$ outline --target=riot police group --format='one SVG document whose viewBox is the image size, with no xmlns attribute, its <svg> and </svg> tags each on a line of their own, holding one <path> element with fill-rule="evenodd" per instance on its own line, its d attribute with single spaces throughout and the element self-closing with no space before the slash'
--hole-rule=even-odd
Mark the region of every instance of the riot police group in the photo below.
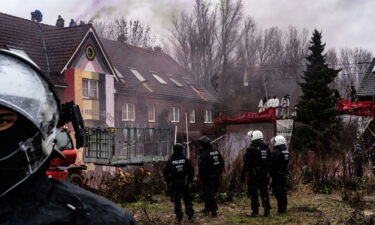
<svg viewBox="0 0 375 225">
<path fill-rule="evenodd" d="M 287 212 L 287 195 L 286 191 L 289 155 L 286 139 L 282 136 L 277 136 L 272 139 L 273 151 L 271 152 L 269 146 L 264 142 L 262 132 L 258 130 L 250 131 L 246 134 L 252 143 L 247 149 L 243 159 L 244 163 L 241 173 L 241 181 L 245 182 L 247 177 L 248 193 L 251 203 L 251 212 L 245 215 L 253 218 L 259 216 L 259 193 L 260 195 L 265 218 L 269 216 L 271 207 L 268 192 L 270 177 L 272 180 L 272 191 L 277 201 L 278 214 Z M 163 171 L 164 177 L 168 187 L 169 193 L 175 205 L 176 220 L 181 223 L 183 216 L 181 202 L 182 197 L 185 204 L 185 211 L 189 221 L 193 220 L 194 211 L 190 191 L 190 186 L 194 177 L 194 169 L 189 160 L 183 155 L 183 145 L 178 143 L 173 146 L 173 154 L 167 163 Z M 204 201 L 204 207 L 201 211 L 203 215 L 215 217 L 218 215 L 218 208 L 216 198 L 224 168 L 224 162 L 220 152 L 211 145 L 211 141 L 207 136 L 203 136 L 198 139 L 200 146 L 200 153 L 198 163 L 198 175 L 202 191 L 202 197 Z"/>
</svg>

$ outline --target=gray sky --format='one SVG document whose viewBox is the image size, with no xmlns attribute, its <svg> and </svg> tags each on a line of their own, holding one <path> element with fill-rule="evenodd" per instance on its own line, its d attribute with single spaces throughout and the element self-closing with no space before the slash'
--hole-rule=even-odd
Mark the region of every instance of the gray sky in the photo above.
<svg viewBox="0 0 375 225">
<path fill-rule="evenodd" d="M 375 19 L 375 1 L 371 0 L 243 0 L 244 6 L 244 14 L 253 17 L 258 26 L 264 28 L 275 26 L 285 29 L 291 25 L 300 28 L 306 28 L 311 32 L 315 28 L 323 32 L 323 41 L 327 43 L 327 48 L 356 47 L 363 47 L 375 53 L 375 40 L 371 34 L 375 34 L 375 27 L 372 23 Z M 9 14 L 29 19 L 31 10 L 39 9 L 43 14 L 43 22 L 49 24 L 55 24 L 58 15 L 62 15 L 67 26 L 71 18 L 76 19 L 81 19 L 87 21 L 93 17 L 103 19 L 107 19 L 112 16 L 123 15 L 129 18 L 141 20 L 143 23 L 151 25 L 153 32 L 158 35 L 163 36 L 167 34 L 170 27 L 170 18 L 179 12 L 192 10 L 194 0 L 1 0 L 0 12 Z"/>
</svg>

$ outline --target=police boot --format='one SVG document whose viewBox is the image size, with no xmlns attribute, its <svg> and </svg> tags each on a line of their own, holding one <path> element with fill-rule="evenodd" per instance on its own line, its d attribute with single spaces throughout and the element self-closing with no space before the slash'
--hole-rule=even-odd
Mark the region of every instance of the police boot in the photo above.
<svg viewBox="0 0 375 225">
<path fill-rule="evenodd" d="M 176 222 L 177 224 L 181 224 L 182 221 L 182 217 L 177 216 L 176 218 Z"/>
<path fill-rule="evenodd" d="M 209 210 L 205 208 L 200 211 L 205 215 L 203 216 L 208 216 L 209 214 Z"/>
</svg>

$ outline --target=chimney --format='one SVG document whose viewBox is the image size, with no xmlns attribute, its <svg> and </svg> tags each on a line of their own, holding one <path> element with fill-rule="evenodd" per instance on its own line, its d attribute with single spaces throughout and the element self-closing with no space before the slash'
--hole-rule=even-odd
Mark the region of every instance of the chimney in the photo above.
<svg viewBox="0 0 375 225">
<path fill-rule="evenodd" d="M 64 27 L 64 19 L 60 16 L 62 15 L 58 15 L 58 20 L 57 18 L 56 25 L 58 27 L 62 27 L 60 28 Z"/>
<path fill-rule="evenodd" d="M 33 12 L 31 12 L 31 21 L 36 22 L 38 23 L 42 21 L 42 14 L 40 10 L 36 10 Z"/>
<path fill-rule="evenodd" d="M 152 49 L 156 52 L 157 52 L 161 53 L 162 51 L 162 47 L 158 46 L 156 46 Z"/>
<path fill-rule="evenodd" d="M 76 24 L 74 20 L 72 18 L 69 24 L 69 28 L 70 27 L 76 26 Z"/>
</svg>

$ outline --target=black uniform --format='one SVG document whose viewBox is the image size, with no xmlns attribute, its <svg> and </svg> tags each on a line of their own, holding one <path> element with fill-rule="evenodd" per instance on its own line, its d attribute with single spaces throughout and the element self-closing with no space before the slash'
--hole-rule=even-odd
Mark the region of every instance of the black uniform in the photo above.
<svg viewBox="0 0 375 225">
<path fill-rule="evenodd" d="M 360 146 L 356 146 L 352 154 L 352 157 L 354 166 L 354 170 L 355 176 L 360 177 L 364 176 L 363 175 L 363 166 L 365 159 L 364 160 L 364 155 Z"/>
<path fill-rule="evenodd" d="M 185 206 L 185 211 L 190 220 L 193 217 L 194 213 L 191 195 L 189 189 L 189 185 L 192 183 L 194 175 L 194 169 L 191 164 L 189 160 L 184 156 L 182 152 L 177 152 L 179 153 L 174 153 L 171 157 L 167 162 L 166 166 L 164 169 L 163 174 L 166 182 L 170 188 L 171 193 L 175 206 L 175 210 L 176 218 L 180 221 L 183 216 L 181 202 L 181 198 L 183 198 Z"/>
<path fill-rule="evenodd" d="M 132 216 L 120 207 L 112 202 L 104 198 L 87 191 L 75 185 L 62 181 L 48 178 L 42 173 L 31 178 L 21 185 L 16 188 L 0 199 L 0 225 L 21 225 L 25 224 L 40 225 L 109 225 L 115 225 L 119 224 L 128 225 L 136 225 L 135 221 Z"/>
<path fill-rule="evenodd" d="M 282 213 L 286 212 L 287 206 L 287 198 L 286 187 L 288 170 L 289 156 L 289 152 L 284 144 L 283 145 L 275 146 L 271 154 L 270 159 L 270 169 L 269 171 L 272 178 L 272 190 L 277 200 L 278 206 L 278 213 Z"/>
<path fill-rule="evenodd" d="M 247 150 L 244 156 L 244 165 L 241 174 L 241 180 L 245 180 L 245 175 L 248 174 L 248 193 L 251 199 L 251 207 L 253 215 L 257 215 L 259 212 L 258 189 L 260 193 L 263 208 L 265 209 L 265 215 L 268 216 L 270 208 L 269 197 L 267 187 L 269 182 L 268 169 L 268 160 L 270 155 L 270 151 L 267 144 L 264 143 L 263 140 L 258 139 L 253 141 L 250 146 Z"/>
<path fill-rule="evenodd" d="M 216 216 L 218 208 L 217 206 L 216 197 L 220 183 L 221 176 L 224 169 L 224 162 L 220 153 L 218 150 L 214 149 L 210 146 L 205 146 L 201 153 L 199 159 L 199 175 L 202 182 L 203 188 L 203 196 L 205 203 L 204 213 L 208 213 L 211 212 L 211 215 Z"/>
</svg>

